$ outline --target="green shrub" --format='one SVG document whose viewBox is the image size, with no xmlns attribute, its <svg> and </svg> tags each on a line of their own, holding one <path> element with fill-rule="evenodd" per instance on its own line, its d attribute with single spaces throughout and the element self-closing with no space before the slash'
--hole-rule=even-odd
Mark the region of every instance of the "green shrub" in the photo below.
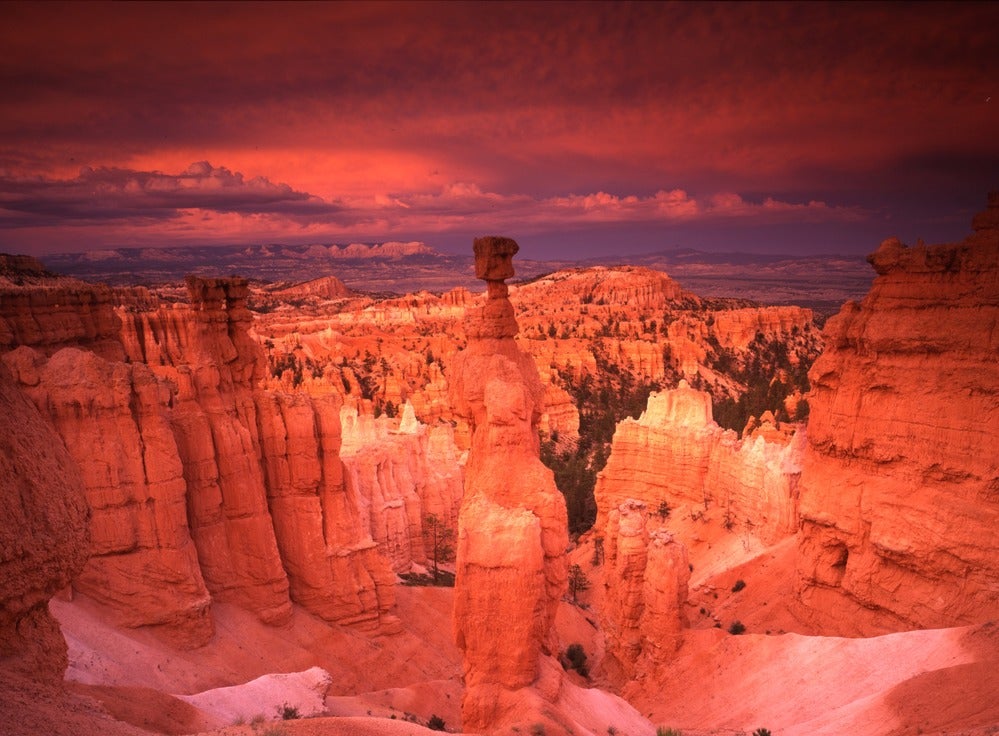
<svg viewBox="0 0 999 736">
<path fill-rule="evenodd" d="M 663 726 L 659 726 L 656 732 L 656 736 L 682 736 L 682 733 L 679 729 L 669 728 Z"/>
<path fill-rule="evenodd" d="M 758 728 L 753 732 L 753 736 L 771 736 L 771 730 L 764 728 Z"/>
<path fill-rule="evenodd" d="M 277 709 L 278 713 L 283 720 L 292 720 L 300 718 L 298 707 L 285 703 Z"/>
<path fill-rule="evenodd" d="M 739 635 L 745 632 L 746 628 L 739 620 L 734 620 L 730 625 L 728 629 L 728 633 L 735 635 Z"/>
<path fill-rule="evenodd" d="M 746 587 L 746 583 L 742 579 L 738 579 L 732 587 L 731 590 L 734 593 L 740 591 Z"/>
</svg>

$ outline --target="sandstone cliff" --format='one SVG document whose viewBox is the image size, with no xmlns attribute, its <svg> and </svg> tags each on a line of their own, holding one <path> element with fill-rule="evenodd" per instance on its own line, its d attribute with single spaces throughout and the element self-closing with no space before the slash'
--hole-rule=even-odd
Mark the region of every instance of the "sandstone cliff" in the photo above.
<svg viewBox="0 0 999 736">
<path fill-rule="evenodd" d="M 851 634 L 915 627 L 936 627 L 983 621 L 999 614 L 995 583 L 999 573 L 999 454 L 999 195 L 991 194 L 988 209 L 975 218 L 975 232 L 959 244 L 908 247 L 889 239 L 869 259 L 877 274 L 869 294 L 859 304 L 850 302 L 826 326 L 826 350 L 810 371 L 813 386 L 807 448 L 803 461 L 800 508 L 802 520 L 798 569 L 801 597 L 814 619 L 831 630 Z"/>
<path fill-rule="evenodd" d="M 292 599 L 327 620 L 395 628 L 391 565 L 361 521 L 356 494 L 347 486 L 340 457 L 339 398 L 260 390 L 264 369 L 263 354 L 250 333 L 251 313 L 246 309 L 247 285 L 243 279 L 188 279 L 188 303 L 166 303 L 134 291 L 111 291 L 79 285 L 69 304 L 98 300 L 101 318 L 97 332 L 86 324 L 56 331 L 9 329 L 22 345 L 2 355 L 23 390 L 50 419 L 80 467 L 91 514 L 94 554 L 73 585 L 106 606 L 126 626 L 154 626 L 181 645 L 201 645 L 212 635 L 211 600 L 229 600 L 256 613 L 265 622 L 282 623 L 290 616 Z M 13 316 L 4 325 L 45 325 L 18 289 L 10 289 L 1 300 Z M 39 301 L 44 317 L 66 296 L 58 288 Z"/>
<path fill-rule="evenodd" d="M 618 424 L 606 469 L 599 474 L 594 495 L 597 505 L 597 518 L 592 535 L 600 540 L 606 557 L 603 575 L 606 595 L 601 617 L 613 671 L 629 680 L 655 668 L 678 643 L 680 632 L 686 622 L 685 605 L 690 574 L 687 550 L 680 537 L 667 530 L 670 515 L 710 521 L 730 532 L 756 537 L 762 544 L 771 544 L 794 533 L 797 527 L 797 490 L 802 443 L 799 435 L 779 432 L 768 422 L 742 440 L 712 421 L 710 394 L 692 389 L 683 380 L 677 389 L 650 394 L 646 410 L 638 420 L 626 419 Z"/>
<path fill-rule="evenodd" d="M 0 670 L 18 671 L 40 680 L 60 682 L 67 663 L 66 644 L 48 608 L 48 600 L 78 573 L 86 561 L 89 544 L 87 529 L 88 512 L 79 471 L 60 439 L 31 403 L 19 391 L 4 366 L 0 363 Z"/>
<path fill-rule="evenodd" d="M 3 360 L 13 369 L 25 393 L 47 414 L 80 469 L 90 509 L 91 557 L 73 586 L 116 611 L 121 624 L 161 626 L 182 643 L 201 644 L 213 633 L 208 613 L 210 602 L 188 528 L 185 480 L 175 438 L 165 412 L 168 394 L 145 365 L 109 362 L 88 351 L 65 347 L 49 359 L 25 346 L 5 355 Z"/>
<path fill-rule="evenodd" d="M 450 388 L 455 411 L 468 420 L 473 432 L 460 514 L 456 569 L 454 624 L 456 641 L 464 657 L 465 691 L 462 709 L 463 730 L 486 731 L 532 718 L 526 702 L 539 694 L 552 703 L 560 691 L 558 668 L 550 657 L 558 653 L 552 626 L 558 603 L 565 591 L 567 574 L 567 523 L 565 503 L 554 483 L 552 473 L 540 462 L 537 426 L 541 415 L 543 390 L 532 359 L 518 349 L 513 339 L 518 329 L 504 280 L 514 275 L 511 261 L 518 245 L 506 238 L 483 238 L 475 241 L 476 275 L 487 282 L 489 297 L 481 309 L 470 310 L 465 324 L 470 346 L 454 358 Z"/>
<path fill-rule="evenodd" d="M 802 444 L 799 434 L 774 432 L 769 438 L 758 432 L 741 440 L 731 431 L 722 430 L 712 419 L 710 395 L 691 388 L 683 380 L 676 389 L 650 394 L 647 408 L 638 420 L 626 419 L 618 424 L 607 466 L 599 476 L 595 491 L 598 513 L 595 529 L 598 535 L 607 527 L 609 514 L 630 499 L 641 501 L 653 512 L 664 502 L 671 508 L 682 506 L 689 510 L 720 513 L 730 528 L 745 530 L 769 544 L 794 533 L 797 527 L 797 492 Z"/>
<path fill-rule="evenodd" d="M 406 404 L 400 419 L 381 417 L 376 421 L 371 415 L 358 415 L 356 409 L 345 407 L 341 411 L 344 439 L 341 455 L 351 491 L 357 500 L 359 528 L 366 530 L 395 572 L 410 572 L 414 564 L 425 566 L 432 561 L 432 549 L 424 529 L 427 518 L 432 515 L 442 527 L 455 532 L 463 488 L 462 455 L 455 445 L 452 427 L 447 423 L 431 427 L 419 423 L 411 404 Z"/>
<path fill-rule="evenodd" d="M 606 553 L 604 577 L 606 588 L 605 604 L 601 612 L 601 621 L 606 640 L 606 651 L 614 666 L 604 663 L 606 669 L 615 669 L 628 680 L 663 664 L 680 645 L 680 635 L 686 623 L 685 605 L 690 572 L 686 548 L 663 528 L 649 531 L 646 504 L 632 499 L 624 502 L 608 514 L 604 543 Z"/>
</svg>

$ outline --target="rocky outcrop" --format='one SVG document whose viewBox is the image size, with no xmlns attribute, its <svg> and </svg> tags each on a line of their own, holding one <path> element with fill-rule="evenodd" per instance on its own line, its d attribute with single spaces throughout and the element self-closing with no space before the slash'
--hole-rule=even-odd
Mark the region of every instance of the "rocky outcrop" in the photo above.
<svg viewBox="0 0 999 736">
<path fill-rule="evenodd" d="M 486 731 L 531 717 L 519 707 L 525 690 L 542 693 L 550 703 L 558 696 L 558 669 L 549 659 L 558 652 L 552 628 L 556 607 L 567 586 L 567 520 L 564 500 L 556 488 L 551 472 L 540 462 L 537 426 L 541 415 L 543 391 L 533 360 L 518 349 L 513 338 L 518 329 L 504 280 L 513 276 L 512 257 L 519 249 L 514 241 L 504 238 L 482 238 L 475 241 L 476 275 L 487 282 L 488 297 L 483 307 L 469 310 L 465 325 L 470 345 L 454 358 L 450 389 L 455 412 L 468 420 L 473 432 L 460 514 L 457 551 L 454 620 L 455 637 L 464 659 L 465 692 L 462 709 L 463 730 Z"/>
<path fill-rule="evenodd" d="M 362 522 L 364 499 L 347 483 L 340 455 L 340 402 L 337 396 L 312 397 L 302 394 L 279 394 L 261 391 L 255 396 L 268 506 L 281 561 L 287 572 L 291 599 L 327 621 L 381 627 L 385 631 L 394 630 L 394 573 Z"/>
<path fill-rule="evenodd" d="M 74 583 L 75 588 L 110 607 L 118 616 L 118 622 L 127 626 L 147 625 L 160 627 L 179 643 L 193 645 L 204 643 L 211 636 L 210 599 L 199 568 L 198 557 L 188 530 L 185 478 L 175 439 L 165 411 L 169 396 L 165 386 L 161 385 L 145 365 L 109 362 L 88 351 L 65 347 L 49 359 L 24 346 L 4 356 L 4 362 L 13 369 L 25 393 L 41 408 L 45 410 L 79 468 L 90 510 L 91 557 Z"/>
<path fill-rule="evenodd" d="M 115 350 L 93 352 L 94 340 L 81 340 L 81 347 L 66 347 L 40 333 L 32 348 L 23 345 L 3 355 L 23 390 L 54 425 L 79 466 L 91 514 L 94 555 L 74 582 L 75 588 L 106 605 L 121 625 L 154 627 L 180 645 L 195 646 L 212 636 L 211 601 L 227 600 L 255 612 L 266 623 L 283 623 L 290 616 L 292 599 L 326 620 L 393 629 L 394 576 L 389 562 L 360 520 L 366 502 L 347 486 L 340 457 L 340 401 L 334 396 L 269 391 L 259 388 L 264 371 L 263 354 L 250 333 L 251 314 L 246 308 L 247 284 L 243 279 L 191 279 L 187 280 L 189 303 L 167 303 L 116 290 L 109 319 L 116 329 L 101 338 Z"/>
<path fill-rule="evenodd" d="M 0 363 L 0 670 L 18 671 L 38 680 L 60 682 L 67 664 L 67 647 L 58 625 L 48 610 L 48 601 L 56 592 L 65 587 L 84 565 L 89 549 L 88 512 L 79 471 L 59 437 L 31 403 L 18 389 L 4 366 Z"/>
<path fill-rule="evenodd" d="M 599 536 L 608 526 L 610 513 L 629 500 L 641 501 L 653 512 L 664 502 L 671 508 L 682 506 L 698 511 L 712 508 L 722 512 L 726 526 L 753 534 L 768 544 L 794 533 L 797 527 L 797 487 L 801 468 L 802 434 L 771 434 L 768 438 L 759 433 L 740 441 L 734 432 L 723 430 L 713 422 L 710 394 L 693 389 L 682 380 L 677 389 L 651 393 L 646 410 L 638 420 L 627 418 L 618 424 L 607 465 L 598 477 L 595 491 L 598 513 L 595 529 Z"/>
<path fill-rule="evenodd" d="M 598 476 L 595 492 L 597 516 L 593 532 L 605 554 L 605 603 L 599 614 L 606 637 L 606 671 L 613 676 L 630 680 L 660 668 L 679 644 L 681 631 L 686 625 L 685 606 L 690 572 L 686 546 L 666 528 L 670 514 L 705 520 L 709 518 L 731 532 L 755 536 L 767 545 L 793 534 L 797 527 L 797 489 L 802 441 L 794 435 L 777 431 L 772 422 L 764 422 L 743 440 L 713 422 L 710 395 L 693 389 L 682 380 L 677 389 L 651 393 L 646 410 L 638 420 L 627 418 L 617 425 L 607 466 Z"/>
<path fill-rule="evenodd" d="M 186 337 L 182 335 L 183 362 L 175 368 L 177 383 L 171 417 L 187 488 L 189 523 L 207 587 L 215 598 L 231 601 L 256 612 L 265 623 L 285 622 L 291 614 L 287 578 L 281 563 L 267 501 L 262 468 L 259 461 L 259 439 L 253 385 L 263 374 L 262 354 L 247 332 L 252 317 L 244 305 L 248 291 L 245 279 L 187 279 L 191 308 Z"/>
<path fill-rule="evenodd" d="M 541 277 L 517 288 L 514 293 L 517 300 L 543 300 L 549 303 L 626 305 L 646 313 L 660 312 L 672 302 L 681 298 L 682 292 L 680 285 L 661 272 L 642 267 L 597 267 L 568 269 Z"/>
<path fill-rule="evenodd" d="M 333 276 L 325 276 L 319 278 L 275 290 L 269 293 L 275 296 L 286 298 L 305 297 L 317 297 L 323 299 L 337 299 L 349 297 L 352 293 L 341 280 Z"/>
<path fill-rule="evenodd" d="M 607 588 L 606 603 L 601 615 L 608 656 L 625 679 L 634 679 L 637 673 L 653 669 L 680 646 L 680 634 L 686 623 L 685 605 L 690 574 L 686 548 L 664 529 L 648 530 L 646 504 L 632 499 L 621 504 L 609 513 L 605 539 L 606 563 L 605 583 Z"/>
<path fill-rule="evenodd" d="M 711 333 L 718 341 L 722 347 L 743 350 L 747 349 L 758 334 L 786 339 L 811 325 L 814 317 L 812 310 L 794 306 L 769 306 L 760 307 L 712 311 L 710 315 Z"/>
<path fill-rule="evenodd" d="M 895 239 L 885 241 L 869 259 L 878 275 L 862 303 L 848 303 L 826 326 L 826 350 L 812 367 L 808 445 L 803 459 L 800 510 L 802 522 L 798 567 L 800 594 L 810 616 L 828 630 L 852 634 L 916 627 L 941 627 L 983 621 L 999 614 L 995 583 L 999 575 L 999 455 L 999 235 L 999 195 L 992 194 L 987 211 L 975 217 L 975 232 L 959 244 L 907 247 Z"/>
<path fill-rule="evenodd" d="M 6 289 L 0 302 L 0 352 L 21 346 L 30 346 L 49 353 L 66 346 L 84 346 L 109 358 L 122 359 L 121 347 L 117 340 L 119 324 L 115 314 L 115 296 L 109 287 L 75 284 L 58 286 L 36 285 Z"/>
<path fill-rule="evenodd" d="M 417 421 L 412 405 L 406 404 L 400 419 L 357 414 L 356 408 L 344 407 L 341 413 L 344 436 L 342 456 L 350 491 L 356 499 L 359 530 L 365 530 L 395 572 L 410 572 L 414 564 L 424 566 L 431 562 L 432 553 L 425 531 L 426 518 L 432 515 L 441 526 L 455 532 L 463 488 L 461 455 L 454 443 L 453 429 L 448 423 L 429 427 Z"/>
</svg>

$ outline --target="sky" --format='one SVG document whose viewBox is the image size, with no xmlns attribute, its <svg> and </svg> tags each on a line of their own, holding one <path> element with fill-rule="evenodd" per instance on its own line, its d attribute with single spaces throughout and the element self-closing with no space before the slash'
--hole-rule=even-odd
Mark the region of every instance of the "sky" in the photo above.
<svg viewBox="0 0 999 736">
<path fill-rule="evenodd" d="M 264 243 L 341 243 L 421 240 L 441 251 L 467 252 L 474 235 L 512 236 L 535 258 L 570 258 L 686 247 L 710 251 L 865 254 L 888 236 L 939 242 L 961 239 L 991 190 L 999 189 L 999 3 L 760 3 L 131 3 L 4 3 L 0 14 L 0 251 L 35 255 L 123 247 Z"/>
</svg>

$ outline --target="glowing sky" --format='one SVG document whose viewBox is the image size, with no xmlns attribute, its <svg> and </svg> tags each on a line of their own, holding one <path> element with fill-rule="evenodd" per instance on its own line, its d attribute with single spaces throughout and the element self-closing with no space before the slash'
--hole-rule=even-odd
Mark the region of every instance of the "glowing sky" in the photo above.
<svg viewBox="0 0 999 736">
<path fill-rule="evenodd" d="M 439 249 L 467 251 L 470 236 L 492 233 L 511 235 L 543 257 L 637 252 L 675 246 L 734 251 L 867 253 L 888 235 L 937 241 L 961 238 L 989 190 L 999 188 L 999 4 L 537 4 L 439 4 L 47 4 L 0 4 L 0 251 L 38 254 L 98 248 L 181 244 L 422 240 Z"/>
</svg>

